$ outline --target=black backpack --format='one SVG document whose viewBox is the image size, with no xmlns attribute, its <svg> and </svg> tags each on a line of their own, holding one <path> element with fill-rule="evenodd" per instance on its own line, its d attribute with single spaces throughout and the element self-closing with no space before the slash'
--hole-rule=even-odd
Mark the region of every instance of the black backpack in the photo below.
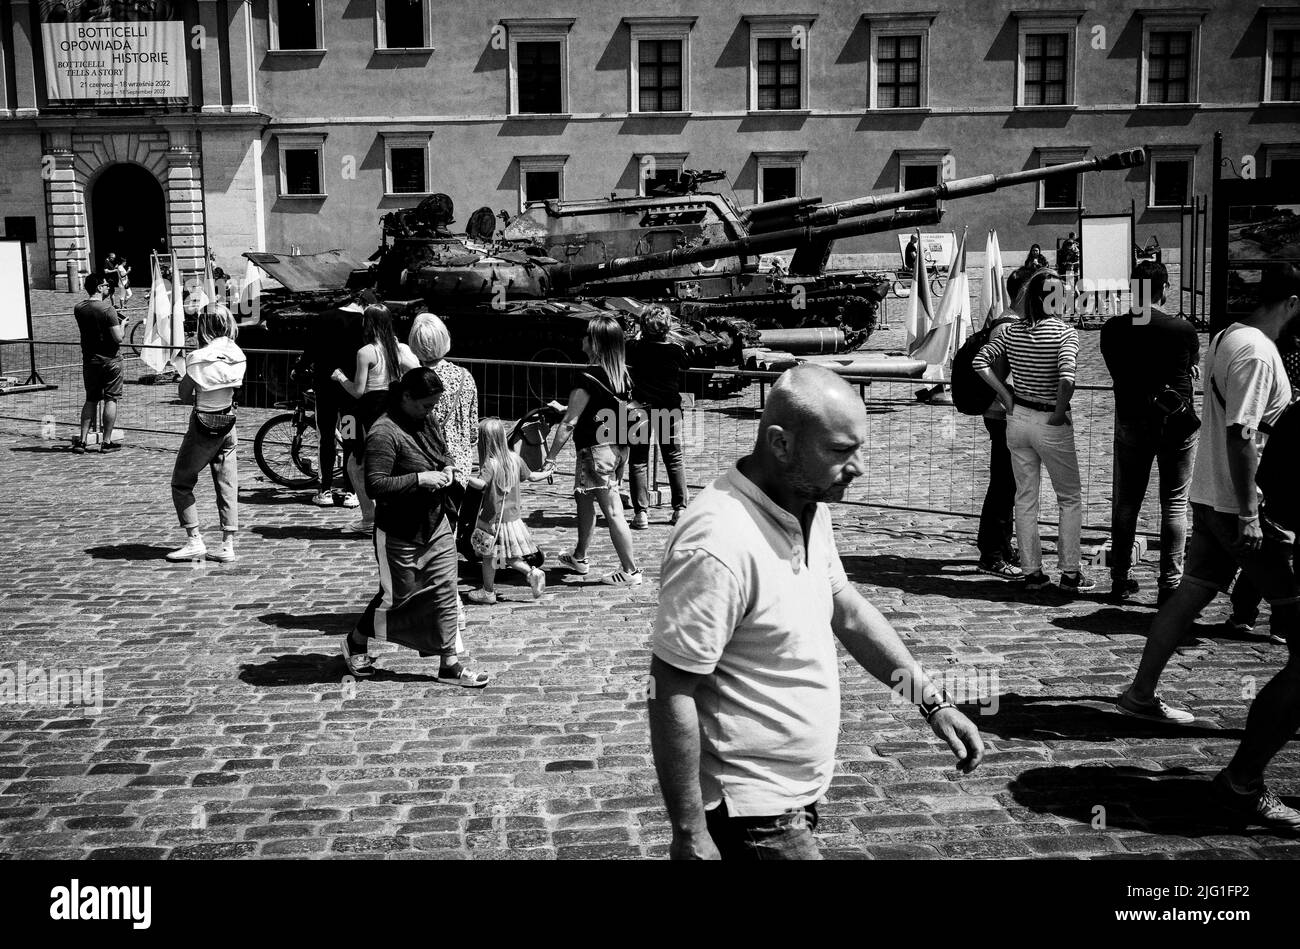
<svg viewBox="0 0 1300 949">
<path fill-rule="evenodd" d="M 988 343 L 994 328 L 1005 323 L 1016 322 L 1016 317 L 1006 316 L 997 319 L 968 338 L 954 355 L 951 370 L 951 397 L 954 405 L 960 413 L 974 416 L 981 415 L 990 408 L 996 396 L 994 391 L 974 370 L 973 363 L 980 350 Z"/>
<path fill-rule="evenodd" d="M 1271 521 L 1291 532 L 1300 532 L 1300 492 L 1295 489 L 1295 474 L 1300 463 L 1300 410 L 1293 401 L 1272 425 L 1257 467 L 1256 483 L 1263 495 L 1263 510 Z"/>
</svg>

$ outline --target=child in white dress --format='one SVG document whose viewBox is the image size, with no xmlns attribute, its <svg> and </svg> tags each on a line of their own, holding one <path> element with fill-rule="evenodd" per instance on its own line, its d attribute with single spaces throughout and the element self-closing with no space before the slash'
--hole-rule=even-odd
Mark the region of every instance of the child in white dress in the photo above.
<svg viewBox="0 0 1300 949">
<path fill-rule="evenodd" d="M 476 604 L 493 604 L 497 599 L 494 587 L 495 572 L 499 567 L 508 566 L 527 577 L 534 598 L 541 598 L 546 583 L 544 571 L 526 563 L 526 558 L 537 553 L 538 549 L 522 520 L 519 487 L 521 480 L 533 482 L 547 479 L 548 472 L 533 472 L 518 454 L 508 448 L 505 425 L 500 418 L 483 418 L 478 425 L 479 477 L 469 479 L 469 483 L 484 492 L 471 542 L 472 549 L 481 557 L 482 589 L 471 591 L 467 599 Z"/>
</svg>

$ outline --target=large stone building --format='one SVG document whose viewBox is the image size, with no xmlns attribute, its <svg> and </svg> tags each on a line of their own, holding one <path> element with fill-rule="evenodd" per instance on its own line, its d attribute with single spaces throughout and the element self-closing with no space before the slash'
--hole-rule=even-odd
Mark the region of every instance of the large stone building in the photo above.
<svg viewBox="0 0 1300 949">
<path fill-rule="evenodd" d="M 1136 235 L 1177 247 L 1180 207 L 1211 187 L 1211 136 L 1220 129 L 1236 172 L 1296 175 L 1300 168 L 1300 5 L 1134 6 L 1109 0 L 1084 8 L 1062 0 L 956 0 L 945 5 L 829 2 L 800 8 L 775 0 L 713 2 L 580 0 L 466 4 L 426 0 L 6 0 L 0 6 L 0 206 L 7 235 L 29 238 L 33 285 L 66 287 L 69 274 L 114 251 L 128 255 L 142 280 L 151 247 L 176 251 L 186 269 L 199 269 L 205 247 L 232 273 L 243 250 L 346 250 L 362 259 L 376 247 L 380 215 L 436 191 L 452 196 L 461 222 L 481 204 L 516 214 L 531 201 L 636 193 L 646 178 L 689 168 L 724 171 L 716 187 L 744 203 L 800 193 L 836 200 L 978 173 L 1018 170 L 1129 146 L 1150 148 L 1147 167 L 949 202 L 944 226 L 998 227 L 1003 249 L 1053 248 L 1081 213 L 1136 211 Z M 68 65 L 80 36 L 132 39 L 131 26 L 158 20 L 179 22 L 146 41 L 168 62 L 117 75 L 131 88 L 90 84 Z M 891 235 L 844 241 L 840 251 L 898 253 Z"/>
</svg>

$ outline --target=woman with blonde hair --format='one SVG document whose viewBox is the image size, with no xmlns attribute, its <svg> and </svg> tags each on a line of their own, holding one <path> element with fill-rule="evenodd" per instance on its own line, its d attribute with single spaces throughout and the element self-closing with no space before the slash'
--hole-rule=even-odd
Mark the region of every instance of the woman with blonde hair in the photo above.
<svg viewBox="0 0 1300 949">
<path fill-rule="evenodd" d="M 246 365 L 245 356 L 235 342 L 239 330 L 228 309 L 219 305 L 199 314 L 197 324 L 198 348 L 186 356 L 186 373 L 179 385 L 180 401 L 195 405 L 171 477 L 172 496 L 181 527 L 187 532 L 187 544 L 166 556 L 174 562 L 204 558 L 224 563 L 235 561 L 234 538 L 238 528 L 237 507 L 238 491 L 236 418 L 234 396 L 243 381 Z M 223 537 L 220 548 L 209 552 L 199 530 L 194 489 L 203 467 L 211 469 Z"/>
<path fill-rule="evenodd" d="M 448 449 L 453 457 L 456 469 L 467 475 L 472 471 L 478 436 L 478 401 L 475 381 L 468 371 L 447 361 L 446 357 L 451 347 L 451 337 L 443 321 L 436 315 L 426 312 L 417 315 L 409 335 L 409 345 L 420 364 L 438 374 L 444 385 L 444 393 L 434 408 L 434 416 L 442 425 Z"/>
<path fill-rule="evenodd" d="M 361 517 L 353 529 L 367 533 L 373 528 L 375 507 L 364 486 L 364 453 L 367 431 L 383 412 L 391 383 L 400 379 L 405 372 L 418 367 L 419 362 L 409 348 L 397 340 L 393 331 L 391 313 L 383 304 L 371 304 L 363 310 L 362 323 L 364 344 L 357 353 L 354 374 L 350 380 L 341 370 L 335 370 L 331 378 L 359 403 L 350 427 L 345 424 L 344 439 L 348 444 L 348 474 L 360 502 Z"/>
<path fill-rule="evenodd" d="M 577 453 L 574 491 L 577 503 L 579 536 L 573 553 L 560 554 L 559 562 L 581 576 L 590 572 L 586 557 L 598 506 L 605 519 L 622 568 L 601 579 L 605 584 L 619 586 L 640 585 L 644 578 L 635 560 L 630 530 L 623 511 L 619 490 L 621 475 L 628 458 L 631 419 L 628 411 L 633 384 L 626 365 L 624 333 L 617 320 L 606 314 L 590 320 L 582 347 L 591 363 L 577 374 L 563 421 L 557 427 L 545 471 L 553 467 L 553 460 L 571 436 Z"/>
</svg>

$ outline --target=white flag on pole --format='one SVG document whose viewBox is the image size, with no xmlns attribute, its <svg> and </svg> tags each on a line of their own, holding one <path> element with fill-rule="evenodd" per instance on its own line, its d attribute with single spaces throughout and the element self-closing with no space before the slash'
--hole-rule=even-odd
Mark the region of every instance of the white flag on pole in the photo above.
<svg viewBox="0 0 1300 949">
<path fill-rule="evenodd" d="M 969 286 L 965 268 L 966 231 L 952 259 L 946 290 L 934 315 L 931 329 L 919 339 L 909 353 L 912 357 L 925 360 L 928 365 L 923 378 L 932 381 L 942 380 L 953 355 L 968 331 L 970 320 Z"/>
<path fill-rule="evenodd" d="M 156 254 L 151 254 L 151 286 L 149 306 L 146 318 L 143 344 L 147 347 L 171 347 L 171 313 L 172 305 L 170 292 L 162 276 L 160 262 Z M 141 348 L 141 360 L 156 373 L 164 371 L 168 364 L 169 352 L 163 348 Z"/>
<path fill-rule="evenodd" d="M 986 241 L 984 277 L 981 286 L 979 319 L 983 328 L 1011 308 L 1011 301 L 1007 298 L 1005 278 L 997 235 L 995 230 L 990 229 Z"/>
<path fill-rule="evenodd" d="M 934 309 L 928 284 L 928 274 L 924 264 L 920 241 L 920 235 L 917 231 L 918 251 L 914 262 L 912 287 L 904 314 L 905 347 L 911 354 L 919 340 L 923 339 L 933 326 Z"/>
<path fill-rule="evenodd" d="M 176 255 L 172 253 L 172 306 L 170 318 L 171 330 L 169 344 L 172 348 L 169 362 L 178 375 L 185 374 L 184 348 L 185 342 L 184 319 L 184 296 L 179 265 Z"/>
</svg>

